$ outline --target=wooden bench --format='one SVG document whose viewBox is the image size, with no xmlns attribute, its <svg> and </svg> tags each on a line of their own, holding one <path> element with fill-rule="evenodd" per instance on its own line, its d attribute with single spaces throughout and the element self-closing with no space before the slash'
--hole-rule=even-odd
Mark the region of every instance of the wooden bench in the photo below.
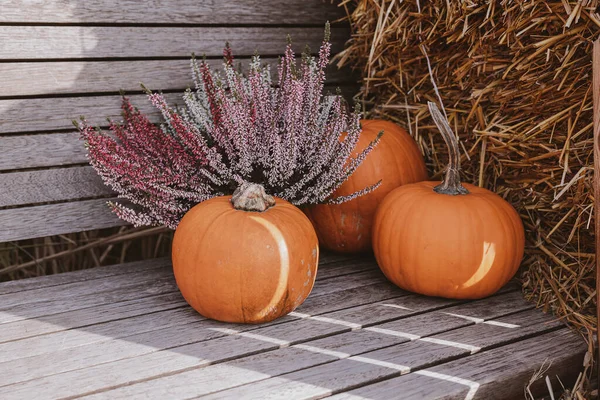
<svg viewBox="0 0 600 400">
<path fill-rule="evenodd" d="M 587 348 L 582 339 L 550 315 L 543 313 L 522 298 L 518 284 L 512 283 L 490 298 L 472 302 L 423 297 L 400 290 L 386 281 L 372 258 L 322 254 L 315 288 L 305 303 L 291 315 L 265 325 L 233 325 L 206 320 L 188 307 L 176 288 L 168 259 L 130 263 L 0 284 L 0 399 L 92 398 L 145 398 L 170 399 L 202 397 L 225 399 L 308 399 L 331 396 L 336 399 L 519 398 L 532 375 L 547 361 L 552 363 L 547 373 L 558 390 L 557 373 L 567 386 L 575 380 Z M 316 49 L 321 39 L 323 22 L 341 17 L 341 10 L 320 0 L 294 2 L 252 0 L 215 2 L 166 0 L 143 2 L 53 0 L 34 2 L 13 1 L 0 7 L 0 242 L 10 241 L 124 225 L 104 205 L 115 194 L 103 185 L 86 161 L 84 149 L 69 121 L 81 115 L 100 125 L 119 114 L 119 89 L 127 90 L 141 110 L 153 111 L 139 89 L 140 80 L 153 89 L 163 89 L 173 103 L 190 83 L 189 56 L 192 51 L 219 62 L 223 42 L 229 40 L 237 54 L 246 59 L 258 47 L 267 61 L 275 62 L 289 32 L 300 47 L 306 42 Z M 354 84 L 346 72 L 331 69 L 329 84 L 352 89 Z M 332 29 L 334 50 L 339 51 L 350 34 L 348 28 L 339 24 Z M 531 390 L 544 390 L 545 384 L 539 380 Z"/>
</svg>

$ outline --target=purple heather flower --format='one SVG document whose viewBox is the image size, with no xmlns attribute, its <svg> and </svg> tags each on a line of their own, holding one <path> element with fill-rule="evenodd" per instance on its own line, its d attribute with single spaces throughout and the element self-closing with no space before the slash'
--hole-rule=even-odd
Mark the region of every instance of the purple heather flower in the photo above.
<svg viewBox="0 0 600 400">
<path fill-rule="evenodd" d="M 378 139 L 356 157 L 351 156 L 361 131 L 359 110 L 349 113 L 341 95 L 324 95 L 325 72 L 330 57 L 329 28 L 327 24 L 326 34 L 317 58 L 305 52 L 299 63 L 289 43 L 279 62 L 277 81 L 273 83 L 269 66 L 262 66 L 258 55 L 252 57 L 246 76 L 235 69 L 233 54 L 229 46 L 224 49 L 223 71 L 213 72 L 206 62 L 193 59 L 191 63 L 195 89 L 185 91 L 183 108 L 170 108 L 161 94 L 151 93 L 147 96 L 162 114 L 165 123 L 157 126 L 132 106 L 127 98 L 123 98 L 123 123 L 110 123 L 111 134 L 92 128 L 84 121 L 78 124 L 81 136 L 86 141 L 90 162 L 105 182 L 131 204 L 110 203 L 119 217 L 135 225 L 165 225 L 174 229 L 187 211 L 196 204 L 212 197 L 231 193 L 244 182 L 261 183 L 268 194 L 282 198 L 298 206 L 328 202 L 338 204 L 369 192 L 378 187 L 378 182 L 341 199 L 330 197 L 354 171 L 376 144 Z"/>
</svg>

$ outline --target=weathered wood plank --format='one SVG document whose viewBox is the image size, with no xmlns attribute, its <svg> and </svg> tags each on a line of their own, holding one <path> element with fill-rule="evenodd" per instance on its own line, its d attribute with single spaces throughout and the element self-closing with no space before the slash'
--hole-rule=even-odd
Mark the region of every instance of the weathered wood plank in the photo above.
<svg viewBox="0 0 600 400">
<path fill-rule="evenodd" d="M 360 345 L 347 348 L 342 360 L 327 364 L 309 368 L 296 372 L 219 392 L 206 398 L 239 398 L 243 395 L 244 399 L 313 399 L 378 381 L 395 377 L 409 372 L 445 362 L 461 357 L 468 357 L 471 353 L 468 349 L 427 341 L 410 341 L 373 351 L 361 352 Z M 564 326 L 556 321 L 550 325 L 539 322 L 547 322 L 551 318 L 537 310 L 531 310 L 506 319 L 512 323 L 520 323 L 522 328 L 497 335 L 493 331 L 502 330 L 499 326 L 489 325 L 488 337 L 482 350 L 506 344 L 518 339 L 533 335 L 538 335 Z M 461 338 L 463 343 L 480 333 L 472 330 L 478 326 L 467 326 L 456 330 L 432 320 L 428 324 L 439 331 L 448 331 Z M 307 344 L 319 349 L 332 350 L 322 346 L 324 341 L 314 341 Z M 338 339 L 342 343 L 343 337 L 351 334 L 340 335 Z M 396 386 L 397 393 L 402 386 Z M 439 334 L 430 338 L 439 338 Z M 330 340 L 336 337 L 331 337 L 324 340 Z M 483 364 L 478 368 L 486 368 Z M 358 357 L 352 356 L 360 353 Z"/>
<path fill-rule="evenodd" d="M 367 257 L 345 256 L 327 252 L 319 254 L 319 265 L 317 275 L 317 280 L 323 280 L 353 273 L 367 271 L 375 271 L 379 269 L 373 257 L 365 256 Z"/>
<path fill-rule="evenodd" d="M 7 342 L 17 341 L 24 344 L 28 338 L 32 343 L 36 343 L 36 336 L 43 335 L 48 339 L 52 333 L 67 331 L 77 331 L 77 327 L 87 332 L 97 329 L 98 325 L 120 320 L 129 321 L 130 318 L 177 308 L 187 304 L 180 293 L 177 291 L 164 294 L 126 301 L 101 305 L 91 308 L 78 309 L 73 311 L 17 321 L 3 324 L 0 330 L 0 349 L 4 345 L 6 351 L 0 355 L 0 361 L 6 361 L 22 357 L 26 354 L 39 354 L 35 352 L 16 353 L 8 350 L 14 348 L 12 344 L 7 344 Z M 110 337 L 114 338 L 117 333 L 113 333 Z"/>
<path fill-rule="evenodd" d="M 88 97 L 38 98 L 23 100 L 0 100 L 0 133 L 6 133 L 40 131 L 44 131 L 56 129 L 73 129 L 72 120 L 84 116 L 94 126 L 105 126 L 107 117 L 118 121 L 121 120 L 121 96 L 90 96 Z M 144 94 L 128 96 L 133 104 L 143 112 L 151 116 L 154 122 L 160 121 L 159 114 Z M 167 102 L 172 105 L 182 104 L 181 93 L 170 93 L 165 95 Z M 37 143 L 37 135 L 27 139 Z M 73 140 L 81 146 L 76 134 Z M 1 144 L 6 138 L 0 138 Z M 27 114 L 27 118 L 22 117 Z"/>
<path fill-rule="evenodd" d="M 91 328 L 90 332 L 84 331 L 65 331 L 25 340 L 0 344 L 0 349 L 10 350 L 10 354 L 3 356 L 13 360 L 0 363 L 0 371 L 11 371 L 11 374 L 0 373 L 0 386 L 88 367 L 129 357 L 140 356 L 162 349 L 172 348 L 228 335 L 218 329 L 234 329 L 238 331 L 248 331 L 253 334 L 264 335 L 274 339 L 291 343 L 301 342 L 350 330 L 349 327 L 308 319 L 285 320 L 281 319 L 278 324 L 262 327 L 249 325 L 226 324 L 205 320 L 189 307 L 129 319 L 125 322 L 118 321 Z M 155 329 L 151 326 L 160 324 L 174 325 L 161 329 Z M 131 334 L 136 331 L 145 332 L 140 334 Z"/>
<path fill-rule="evenodd" d="M 130 383 L 152 377 L 203 365 L 207 365 L 217 360 L 225 361 L 244 356 L 255 354 L 259 352 L 277 349 L 278 345 L 241 336 L 226 336 L 206 342 L 195 343 L 166 351 L 153 352 L 139 357 L 124 359 L 114 362 L 100 365 L 82 370 L 76 370 L 64 373 L 57 376 L 50 376 L 39 379 L 8 386 L 2 388 L 3 400 L 30 398 L 34 393 L 36 399 L 49 399 L 86 394 L 102 389 Z M 166 336 L 162 340 L 173 342 L 174 338 Z M 191 337 L 199 332 L 187 332 Z M 181 334 L 180 331 L 173 334 Z"/>
<path fill-rule="evenodd" d="M 336 279 L 321 280 L 316 281 L 311 292 L 312 297 L 324 293 L 331 293 L 354 288 L 365 286 L 372 284 L 384 282 L 385 278 L 379 269 L 371 269 L 366 271 L 360 272 Z M 404 291 L 398 290 L 400 292 Z"/>
<path fill-rule="evenodd" d="M 2 152 L 2 157 L 0 157 L 0 171 L 17 169 L 47 167 L 52 166 L 58 166 L 88 162 L 87 153 L 77 132 L 65 133 L 28 135 L 0 137 L 0 148 Z M 0 127 L 4 126 L 0 119 Z"/>
<path fill-rule="evenodd" d="M 0 210 L 0 224 L 4 227 L 0 234 L 0 242 L 19 240 L 61 234 L 128 225 L 125 221 L 119 219 L 109 208 L 106 203 L 108 199 L 89 200 L 29 207 Z"/>
<path fill-rule="evenodd" d="M 100 197 L 113 197 L 117 194 L 109 187 L 104 184 L 99 176 L 91 166 L 78 167 L 31 171 L 0 174 L 0 187 L 4 188 L 0 194 L 0 207 L 23 205 L 48 202 L 63 201 L 85 198 Z"/>
<path fill-rule="evenodd" d="M 137 316 L 138 315 L 170 309 L 185 305 L 185 302 L 178 291 L 163 295 L 153 296 L 122 302 L 95 306 L 62 313 L 5 323 L 0 331 L 0 343 L 15 340 L 26 343 L 23 339 L 44 334 L 46 339 L 53 337 L 50 333 L 71 329 L 90 326 Z M 67 293 L 71 292 L 72 286 L 65 285 L 67 290 L 54 293 L 44 293 L 61 287 L 50 287 L 46 286 L 41 295 L 45 303 L 51 300 L 71 297 Z M 321 272 L 317 276 L 317 280 L 336 279 L 334 275 L 326 274 L 329 268 L 328 261 L 337 260 L 340 256 L 325 254 L 325 258 L 319 268 Z M 362 271 L 363 263 L 342 262 L 346 267 L 344 273 L 337 276 L 346 275 Z M 25 348 L 10 355 L 6 352 L 4 356 L 18 358 L 34 354 L 25 349 L 28 345 L 24 344 Z M 117 275 L 122 279 L 130 283 L 140 280 L 136 275 L 124 277 Z M 35 289 L 24 293 L 33 303 L 37 296 Z M 151 269 L 152 262 L 148 262 L 149 266 L 145 270 L 137 269 L 141 276 L 145 276 Z M 165 267 L 165 275 L 169 277 L 170 271 L 167 259 L 163 259 Z M 114 338 L 123 333 L 117 328 L 109 334 Z M 340 266 L 335 263 L 331 265 L 333 271 L 337 271 Z M 90 284 L 95 277 L 91 276 L 85 283 Z M 66 342 L 59 338 L 53 341 L 57 343 Z M 96 279 L 97 285 L 102 285 L 102 279 Z M 2 355 L 0 353 L 0 360 L 5 360 Z M 110 282 L 109 287 L 116 289 Z M 24 314 L 30 311 L 20 310 Z M 318 298 L 314 294 L 310 298 Z M 362 297 L 365 302 L 369 298 Z M 335 302 L 329 305 L 335 307 Z M 30 339 L 33 344 L 36 339 Z M 113 271 L 117 268 L 110 267 Z M 51 349 L 52 345 L 45 348 Z M 126 263 L 123 269 L 127 269 Z M 92 330 L 97 328 L 91 326 Z"/>
<path fill-rule="evenodd" d="M 561 329 L 462 359 L 450 362 L 421 371 L 370 385 L 331 397 L 336 400 L 354 400 L 363 399 L 380 400 L 392 398 L 402 387 L 403 399 L 441 398 L 448 399 L 465 399 L 470 393 L 472 399 L 496 399 L 521 398 L 526 384 L 533 374 L 546 361 L 551 361 L 551 367 L 545 374 L 554 381 L 554 387 L 562 387 L 554 378 L 558 375 L 567 388 L 573 382 L 586 350 L 585 344 L 580 337 L 567 329 Z M 546 385 L 540 380 L 538 387 Z M 449 381 L 454 377 L 454 383 Z"/>
<path fill-rule="evenodd" d="M 289 34 L 297 45 L 300 52 L 306 43 L 312 48 L 318 48 L 323 40 L 323 27 L 317 27 L 149 27 L 129 26 L 7 26 L 0 26 L 0 37 L 11 39 L 0 41 L 0 60 L 24 60 L 98 58 L 130 58 L 189 57 L 192 53 L 210 56 L 221 56 L 225 42 L 229 42 L 235 54 L 239 56 L 252 56 L 257 49 L 264 56 L 282 54 L 286 44 L 286 38 Z M 343 49 L 343 43 L 349 36 L 349 29 L 345 27 L 331 27 L 332 52 L 337 52 Z M 30 40 L 33 36 L 44 40 Z M 202 38 L 197 41 L 192 38 Z"/>
<path fill-rule="evenodd" d="M 151 5 L 133 0 L 126 1 L 110 0 L 87 0 L 83 2 L 73 2 L 69 0 L 56 0 L 31 3 L 23 0 L 5 0 L 2 5 L 2 12 L 0 16 L 0 23 L 65 23 L 76 24 L 80 23 L 93 24 L 99 23 L 158 24 L 273 24 L 322 24 L 327 20 L 335 20 L 341 18 L 344 14 L 343 10 L 332 3 L 315 0 L 296 2 L 254 0 L 207 2 L 200 2 L 193 0 L 154 0 Z M 35 12 L 31 11 L 35 6 Z"/>
<path fill-rule="evenodd" d="M 293 347 L 288 347 L 224 363 L 191 370 L 182 373 L 148 381 L 85 397 L 86 400 L 99 399 L 121 399 L 144 398 L 148 400 L 181 399 L 212 393 L 229 387 L 236 386 L 269 378 L 275 374 L 283 374 L 291 372 L 337 360 L 337 358 L 329 355 L 315 353 Z"/>
<path fill-rule="evenodd" d="M 189 60 L 149 60 L 141 61 L 129 60 L 127 61 L 42 62 L 0 63 L 0 85 L 3 89 L 0 96 L 31 96 L 49 94 L 68 94 L 109 92 L 114 93 L 121 89 L 127 91 L 140 91 L 140 82 L 143 82 L 145 86 L 155 91 L 182 90 L 193 85 Z M 327 70 L 327 83 L 331 85 L 343 83 L 353 83 L 357 81 L 348 69 L 340 70 L 332 64 Z M 271 66 L 273 72 L 276 72 L 277 58 L 264 58 L 263 63 Z M 218 69 L 222 67 L 222 60 L 206 60 L 211 67 Z M 242 65 L 243 70 L 247 70 L 249 59 L 240 58 L 236 61 Z"/>
<path fill-rule="evenodd" d="M 169 286 L 170 279 L 157 277 L 150 278 L 151 284 L 141 282 L 136 286 L 113 290 L 109 292 L 99 292 L 86 296 L 70 297 L 71 301 L 55 300 L 45 300 L 43 309 L 38 308 L 38 303 L 11 307 L 8 312 L 0 315 L 7 321 L 15 321 L 3 324 L 3 332 L 0 338 L 7 340 L 20 340 L 0 344 L 0 361 L 5 361 L 30 357 L 54 351 L 58 347 L 64 349 L 135 334 L 137 328 L 142 332 L 148 329 L 146 323 L 134 324 L 136 318 L 120 321 L 128 315 L 121 314 L 131 312 L 131 307 L 102 307 L 106 300 L 120 300 L 130 292 L 140 291 L 144 297 L 156 290 L 164 294 L 176 291 L 174 282 Z M 259 326 L 244 326 L 240 329 L 272 329 L 276 325 L 298 320 L 298 316 L 286 316 L 270 323 Z M 71 313 L 67 312 L 45 318 L 41 321 L 22 320 L 43 313 L 55 312 L 61 308 L 74 309 Z M 169 310 L 185 304 L 180 297 L 165 297 Z M 343 303 L 329 303 L 321 309 L 321 313 L 345 307 Z M 330 289 L 319 295 L 311 296 L 307 302 L 311 299 L 325 298 L 344 289 L 339 289 Z M 191 310 L 184 322 L 191 323 L 197 321 L 199 316 Z M 65 329 L 84 326 L 84 332 L 70 330 L 65 332 Z M 140 315 L 139 304 L 133 304 L 134 314 Z M 149 297 L 150 304 L 158 305 L 155 297 Z M 23 328 L 32 328 L 32 333 L 22 333 Z M 42 337 L 29 337 L 40 333 L 44 333 Z M 78 315 L 83 317 L 81 321 L 73 319 Z M 56 325 L 61 324 L 56 327 L 48 326 L 49 321 Z M 94 302 L 100 303 L 100 307 L 93 307 Z M 107 311 L 117 315 L 106 316 Z M 126 330 L 120 324 L 129 324 Z M 340 281 L 349 277 L 344 276 L 336 280 Z M 175 310 L 171 313 L 179 313 L 183 311 Z M 94 353 L 92 348 L 87 354 Z M 99 329 L 101 335 L 96 334 Z M 237 328 L 239 326 L 228 325 Z"/>
<path fill-rule="evenodd" d="M 410 316 L 432 311 L 451 306 L 457 312 L 464 313 L 461 315 L 483 318 L 493 315 L 499 310 L 506 311 L 512 310 L 516 311 L 534 307 L 531 303 L 525 301 L 521 294 L 513 284 L 509 283 L 498 292 L 496 296 L 492 296 L 484 301 L 471 302 L 460 300 L 446 299 L 416 295 L 406 296 L 388 300 L 373 302 L 356 307 L 338 311 L 330 314 L 331 318 L 348 321 L 366 326 L 371 324 L 375 321 L 379 323 L 385 322 L 385 318 L 396 319 L 401 316 Z M 504 301 L 509 302 L 504 305 Z"/>
<path fill-rule="evenodd" d="M 177 287 L 172 277 L 165 276 L 165 277 L 156 276 L 156 277 L 112 290 L 99 291 L 95 293 L 69 297 L 68 293 L 64 293 L 66 297 L 47 301 L 16 305 L 4 311 L 0 311 L 0 324 L 4 324 L 17 321 L 45 316 L 118 302 L 142 298 L 161 294 L 170 293 L 177 291 Z"/>
<path fill-rule="evenodd" d="M 180 352 L 173 347 L 189 344 L 192 337 L 194 341 L 214 339 L 215 335 L 205 338 L 203 331 L 213 328 L 227 328 L 250 333 L 255 340 L 265 340 L 274 342 L 281 346 L 291 345 L 337 334 L 350 331 L 351 326 L 326 319 L 282 319 L 278 324 L 267 326 L 255 326 L 213 323 L 212 321 L 203 321 L 198 325 L 188 325 L 165 329 L 158 332 L 151 332 L 83 346 L 78 348 L 49 353 L 36 357 L 29 357 L 0 364 L 0 369 L 22 372 L 7 379 L 13 380 L 1 381 L 5 384 L 16 383 L 15 379 L 21 380 L 39 378 L 51 373 L 67 372 L 76 368 L 91 367 L 101 362 L 108 363 L 110 359 L 118 360 L 124 356 L 133 357 L 137 354 L 141 357 L 148 353 L 166 347 L 171 348 L 170 352 Z M 429 324 L 432 334 L 456 327 L 472 325 L 472 321 L 456 317 L 447 317 L 457 321 L 454 325 L 440 324 L 439 318 L 431 320 Z M 47 367 L 49 357 L 61 360 L 60 364 L 54 362 L 52 370 Z M 409 341 L 405 338 L 399 338 L 395 342 Z M 81 353 L 86 354 L 85 360 L 80 357 Z M 187 329 L 192 329 L 194 333 L 186 333 Z M 310 296 L 306 303 L 310 302 L 314 297 Z M 332 313 L 322 315 L 327 318 Z M 163 337 L 169 337 L 168 341 L 164 341 Z M 45 346 L 52 348 L 49 342 Z M 388 320 L 386 315 L 382 320 Z"/>
<path fill-rule="evenodd" d="M 18 306 L 32 304 L 38 306 L 42 304 L 47 304 L 51 301 L 56 300 L 69 300 L 80 296 L 93 295 L 104 292 L 131 288 L 141 284 L 151 283 L 155 279 L 169 278 L 173 280 L 172 270 L 168 264 L 164 263 L 149 263 L 148 267 L 143 270 L 143 273 L 131 274 L 125 277 L 118 275 L 108 276 L 91 282 L 87 281 L 70 283 L 58 286 L 40 288 L 22 292 L 0 295 L 0 311 L 13 311 Z"/>
<path fill-rule="evenodd" d="M 348 308 L 358 306 L 364 304 L 393 298 L 410 294 L 402 290 L 387 282 L 382 282 L 363 286 L 354 287 L 344 291 L 340 291 L 317 297 L 310 296 L 302 305 L 298 307 L 297 311 L 303 313 L 313 315 L 318 313 L 334 311 L 343 308 Z"/>
<path fill-rule="evenodd" d="M 85 270 L 81 270 L 64 273 L 11 281 L 0 283 L 0 295 L 25 291 L 85 281 L 92 285 L 94 280 L 112 276 L 144 272 L 156 268 L 168 268 L 171 264 L 170 258 L 164 257 L 154 259 L 97 267 Z"/>
<path fill-rule="evenodd" d="M 106 126 L 106 118 L 121 120 L 120 111 L 121 97 L 112 95 L 102 96 L 68 97 L 0 100 L 0 134 L 9 133 L 41 132 L 45 133 L 50 130 L 73 130 L 72 120 L 77 119 L 81 116 L 85 116 L 89 123 L 95 126 Z M 148 115 L 153 122 L 161 121 L 159 114 L 150 103 L 145 95 L 130 95 L 131 102 L 143 112 Z M 171 106 L 181 105 L 183 102 L 181 93 L 166 93 L 165 98 Z M 340 86 L 342 95 L 349 100 L 357 91 L 357 85 Z M 325 86 L 325 93 L 335 93 L 335 87 Z M 0 146 L 4 146 L 3 141 L 7 138 L 0 137 Z M 4 169 L 14 169 L 9 165 Z M 30 137 L 31 141 L 35 140 L 35 136 Z M 28 159 L 34 159 L 30 155 Z M 52 157 L 46 154 L 47 158 Z M 27 114 L 27 118 L 22 117 Z M 62 164 L 67 164 L 63 160 Z"/>
</svg>

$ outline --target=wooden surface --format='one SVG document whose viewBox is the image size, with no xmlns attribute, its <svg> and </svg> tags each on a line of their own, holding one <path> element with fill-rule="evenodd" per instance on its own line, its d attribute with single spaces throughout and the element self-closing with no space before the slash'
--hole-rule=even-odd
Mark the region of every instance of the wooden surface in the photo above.
<svg viewBox="0 0 600 400">
<path fill-rule="evenodd" d="M 127 223 L 117 218 L 115 214 L 111 212 L 106 203 L 109 199 L 86 200 L 19 208 L 0 209 L 0 222 L 2 226 L 0 233 L 0 242 L 48 236 L 53 235 L 126 225 Z"/>
<path fill-rule="evenodd" d="M 332 21 L 337 20 L 346 14 L 334 4 L 320 0 L 304 0 L 300 2 L 291 2 L 276 0 L 199 1 L 195 0 L 154 0 L 150 3 L 133 0 L 88 0 L 84 1 L 58 0 L 35 1 L 27 0 L 3 0 L 0 16 L 0 23 L 63 23 L 150 24 L 266 24 L 315 24 L 315 14 Z M 35 6 L 35 12 L 30 8 Z"/>
<path fill-rule="evenodd" d="M 153 90 L 158 89 L 165 91 L 180 91 L 193 85 L 189 55 L 183 59 L 171 60 L 141 60 L 84 62 L 80 61 L 66 62 L 62 61 L 52 62 L 38 62 L 0 63 L 0 84 L 2 96 L 34 96 L 51 94 L 116 93 L 121 89 L 127 92 L 141 92 L 140 83 Z M 341 70 L 331 65 L 327 72 L 327 85 L 347 84 L 357 80 L 348 69 Z M 262 57 L 263 64 L 270 66 L 276 78 L 277 58 Z M 218 69 L 222 67 L 222 59 L 210 59 L 206 62 L 213 68 Z M 241 64 L 243 72 L 247 70 L 249 58 L 236 58 L 236 62 Z M 318 42 L 314 42 L 314 49 L 318 49 Z M 86 71 L 83 76 L 79 76 L 82 71 Z"/>
<path fill-rule="evenodd" d="M 547 358 L 553 364 L 547 373 L 554 381 L 557 374 L 566 386 L 573 382 L 587 348 L 582 338 L 523 299 L 517 285 L 511 283 L 494 296 L 474 302 L 424 297 L 400 290 L 386 281 L 371 258 L 350 258 L 323 254 L 315 286 L 307 301 L 290 315 L 264 325 L 241 325 L 221 323 L 205 319 L 190 308 L 177 291 L 168 260 L 161 259 L 0 284 L 0 386 L 3 399 L 47 399 L 81 397 L 93 399 L 171 399 L 196 398 L 235 399 L 312 399 L 332 396 L 337 399 L 396 399 L 435 399 L 501 399 L 518 397 L 529 379 Z"/>
<path fill-rule="evenodd" d="M 3 190 L 0 194 L 0 207 L 27 204 L 31 204 L 65 200 L 115 195 L 111 189 L 103 184 L 102 180 L 91 166 L 80 166 L 82 167 L 63 168 L 18 172 L 7 174 L 0 174 L 0 186 Z"/>
<path fill-rule="evenodd" d="M 5 0 L 0 7 L 0 161 L 0 222 L 4 228 L 0 233 L 0 241 L 11 241 L 123 225 L 103 203 L 115 194 L 103 185 L 87 165 L 86 152 L 71 122 L 83 115 L 94 126 L 106 127 L 106 118 L 121 120 L 119 90 L 125 90 L 135 105 L 155 122 L 161 121 L 159 114 L 142 93 L 140 82 L 155 91 L 163 91 L 170 105 L 182 104 L 181 93 L 191 85 L 190 54 L 206 55 L 213 68 L 222 64 L 222 48 L 229 42 L 238 61 L 244 65 L 257 50 L 265 63 L 274 66 L 285 48 L 287 35 L 291 36 L 295 49 L 299 54 L 308 44 L 314 54 L 322 43 L 325 21 L 332 21 L 332 53 L 340 52 L 350 35 L 348 24 L 336 21 L 344 15 L 343 9 L 327 1 L 286 2 L 279 0 L 204 1 L 184 0 L 159 0 L 137 1 Z M 327 72 L 326 92 L 333 93 L 338 85 L 347 99 L 357 92 L 357 80 L 350 72 L 331 66 Z"/>
<path fill-rule="evenodd" d="M 0 26 L 0 37 L 12 39 L 0 41 L 0 60 L 51 60 L 83 58 L 87 59 L 158 58 L 172 57 L 189 58 L 193 54 L 221 57 L 225 41 L 229 41 L 235 56 L 252 56 L 258 49 L 263 56 L 282 54 L 286 44 L 286 37 L 288 33 L 301 47 L 300 52 L 306 43 L 312 48 L 318 48 L 323 39 L 323 27 L 176 27 L 101 26 L 92 27 L 84 26 Z M 332 51 L 341 51 L 343 42 L 349 37 L 349 29 L 332 27 Z M 32 40 L 32 38 L 43 38 L 43 40 Z"/>
<path fill-rule="evenodd" d="M 600 220 L 598 216 L 600 212 L 600 38 L 594 42 L 593 51 L 593 77 L 594 129 L 594 202 L 595 227 L 596 247 L 596 292 L 597 304 L 600 305 L 600 257 L 598 257 L 598 249 L 600 249 Z M 597 327 L 600 327 L 600 307 L 597 307 Z M 600 365 L 600 346 L 598 346 L 597 364 Z M 600 368 L 598 368 L 598 382 L 600 382 Z M 597 328 L 597 336 L 599 331 Z M 596 342 L 600 343 L 600 340 Z"/>
</svg>

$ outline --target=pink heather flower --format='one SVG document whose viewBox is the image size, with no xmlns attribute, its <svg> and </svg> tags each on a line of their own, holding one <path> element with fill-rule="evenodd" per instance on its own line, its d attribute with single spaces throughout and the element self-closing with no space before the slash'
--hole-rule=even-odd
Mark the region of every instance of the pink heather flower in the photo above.
<svg viewBox="0 0 600 400">
<path fill-rule="evenodd" d="M 378 139 L 356 157 L 350 157 L 361 132 L 359 110 L 349 113 L 342 97 L 338 95 L 323 95 L 326 68 L 330 58 L 329 28 L 327 24 L 326 34 L 317 59 L 306 52 L 298 63 L 290 42 L 279 62 L 277 82 L 273 82 L 269 66 L 262 66 L 258 54 L 252 58 L 246 76 L 235 69 L 233 53 L 227 44 L 224 53 L 223 71 L 213 72 L 205 61 L 191 60 L 195 90 L 188 89 L 183 96 L 184 106 L 178 109 L 170 108 L 161 94 L 149 93 L 149 100 L 162 114 L 165 123 L 157 126 L 132 106 L 127 98 L 122 98 L 123 123 L 110 123 L 110 133 L 91 128 L 83 119 L 77 126 L 87 146 L 90 162 L 105 182 L 129 203 L 110 203 L 119 217 L 135 225 L 164 225 L 175 229 L 183 215 L 194 205 L 212 197 L 231 193 L 243 182 L 261 183 L 269 194 L 285 199 L 298 206 L 327 202 L 340 203 L 372 191 L 378 186 L 377 182 L 349 196 L 331 199 L 331 195 L 354 171 L 377 143 Z"/>
</svg>

